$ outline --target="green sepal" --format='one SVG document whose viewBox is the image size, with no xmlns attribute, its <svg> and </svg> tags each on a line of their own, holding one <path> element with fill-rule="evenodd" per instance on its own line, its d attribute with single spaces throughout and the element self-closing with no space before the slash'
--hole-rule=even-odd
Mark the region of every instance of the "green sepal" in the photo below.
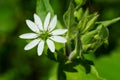
<svg viewBox="0 0 120 80">
<path fill-rule="evenodd" d="M 109 34 L 109 32 L 107 28 L 101 25 L 101 28 L 98 33 L 99 33 L 99 37 L 104 40 L 104 39 L 108 38 Z"/>
<path fill-rule="evenodd" d="M 82 18 L 79 22 L 78 25 L 77 25 L 80 30 L 81 34 L 82 32 L 85 28 L 88 21 L 89 10 L 87 8 Z"/>
<path fill-rule="evenodd" d="M 97 30 L 92 30 L 94 31 L 91 31 L 81 36 L 82 45 L 83 44 L 87 44 L 91 43 L 92 40 L 93 42 L 94 37 L 97 33 Z"/>
<path fill-rule="evenodd" d="M 87 52 L 92 52 L 96 51 L 96 49 L 102 45 L 108 38 L 109 34 L 108 29 L 102 25 L 98 25 L 98 27 L 96 29 L 85 34 L 81 37 L 82 46 L 84 51 Z"/>
<path fill-rule="evenodd" d="M 85 29 L 81 32 L 83 33 L 87 32 L 94 27 L 95 26 L 93 26 L 99 15 L 95 14 L 97 15 L 93 15 L 95 16 L 91 18 L 87 23 Z"/>
</svg>

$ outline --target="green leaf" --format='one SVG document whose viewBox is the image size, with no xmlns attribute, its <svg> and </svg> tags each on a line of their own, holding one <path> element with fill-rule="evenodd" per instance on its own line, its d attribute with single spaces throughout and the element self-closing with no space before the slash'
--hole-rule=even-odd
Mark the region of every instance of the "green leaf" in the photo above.
<svg viewBox="0 0 120 80">
<path fill-rule="evenodd" d="M 91 66 L 91 70 L 90 73 L 86 74 L 85 69 L 82 65 L 78 65 L 74 67 L 75 70 L 76 68 L 77 72 L 65 72 L 67 77 L 67 80 L 106 80 L 102 78 L 101 78 L 98 73 L 94 66 Z"/>
<path fill-rule="evenodd" d="M 113 50 L 115 51 L 110 52 L 110 54 L 105 56 L 100 57 L 99 59 L 95 60 L 95 65 L 100 75 L 104 77 L 108 80 L 120 80 L 120 74 L 119 76 L 120 70 L 120 63 L 119 65 L 120 57 L 120 47 L 118 47 L 118 49 Z"/>
<path fill-rule="evenodd" d="M 37 3 L 36 12 L 40 17 L 42 20 L 43 21 L 47 13 L 50 12 L 53 17 L 54 13 L 54 12 L 49 2 L 49 0 L 37 0 Z"/>
<path fill-rule="evenodd" d="M 71 28 L 73 24 L 74 18 L 74 5 L 71 1 L 68 9 L 64 15 L 63 17 L 65 25 L 69 28 Z"/>
<path fill-rule="evenodd" d="M 75 37 L 74 36 L 76 28 L 74 25 L 75 24 L 74 13 L 75 9 L 74 11 L 74 5 L 71 1 L 68 9 L 64 15 L 63 18 L 65 25 L 68 29 L 68 33 L 67 38 L 68 36 L 70 40 L 71 39 Z"/>
<path fill-rule="evenodd" d="M 55 63 L 53 68 L 51 69 L 49 73 L 48 80 L 57 80 L 58 74 L 57 76 L 58 71 L 57 73 L 58 67 L 58 65 L 59 64 Z"/>
<path fill-rule="evenodd" d="M 71 52 L 71 47 L 72 49 L 71 44 L 71 40 L 74 39 L 76 31 L 77 28 L 75 27 L 74 22 L 75 24 L 74 15 L 74 10 L 75 12 L 74 7 L 73 0 L 71 0 L 70 4 L 68 9 L 63 16 L 63 18 L 65 25 L 68 29 L 67 36 L 67 41 L 66 45 L 67 49 L 66 50 L 67 52 Z"/>
<path fill-rule="evenodd" d="M 120 17 L 110 20 L 104 21 L 96 22 L 96 24 L 101 24 L 105 26 L 106 27 L 110 26 L 110 25 L 115 23 L 120 20 Z"/>
</svg>

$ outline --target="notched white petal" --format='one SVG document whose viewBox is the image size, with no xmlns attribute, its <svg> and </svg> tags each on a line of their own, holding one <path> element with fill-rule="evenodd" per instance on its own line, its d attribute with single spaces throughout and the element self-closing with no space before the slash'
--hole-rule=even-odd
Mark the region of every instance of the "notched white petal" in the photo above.
<svg viewBox="0 0 120 80">
<path fill-rule="evenodd" d="M 26 23 L 30 29 L 34 32 L 39 33 L 39 30 L 35 23 L 34 23 L 30 20 L 26 20 Z"/>
<path fill-rule="evenodd" d="M 42 39 L 38 45 L 37 52 L 38 52 L 38 56 L 42 55 L 44 47 L 44 41 Z"/>
<path fill-rule="evenodd" d="M 29 50 L 33 48 L 34 47 L 39 43 L 40 39 L 36 39 L 32 41 L 25 46 L 24 50 Z"/>
<path fill-rule="evenodd" d="M 46 17 L 44 23 L 44 30 L 47 30 L 48 28 L 48 26 L 50 22 L 50 12 L 49 12 Z"/>
<path fill-rule="evenodd" d="M 25 33 L 27 34 L 23 34 L 19 36 L 20 38 L 25 39 L 33 39 L 38 37 L 38 34 L 32 33 Z"/>
<path fill-rule="evenodd" d="M 52 40 L 48 39 L 47 38 L 47 42 L 48 48 L 49 48 L 51 52 L 55 52 L 55 46 Z"/>
<path fill-rule="evenodd" d="M 55 15 L 52 19 L 49 26 L 49 31 L 52 31 L 55 27 L 57 23 L 57 16 Z"/>
<path fill-rule="evenodd" d="M 36 24 L 40 30 L 43 30 L 42 23 L 41 19 L 40 18 L 37 14 L 34 14 L 34 20 Z"/>
<path fill-rule="evenodd" d="M 65 43 L 67 41 L 66 38 L 59 36 L 52 36 L 49 38 L 56 42 L 63 43 Z"/>
<path fill-rule="evenodd" d="M 54 35 L 60 35 L 64 34 L 69 30 L 65 29 L 59 29 L 52 31 L 51 34 Z"/>
</svg>

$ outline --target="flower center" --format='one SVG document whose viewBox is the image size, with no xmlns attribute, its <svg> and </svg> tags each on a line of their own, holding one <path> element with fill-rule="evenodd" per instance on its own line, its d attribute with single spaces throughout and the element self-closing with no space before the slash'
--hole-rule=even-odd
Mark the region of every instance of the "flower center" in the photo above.
<svg viewBox="0 0 120 80">
<path fill-rule="evenodd" d="M 49 36 L 50 37 L 51 36 L 48 31 L 43 31 L 41 35 L 40 33 L 40 38 L 43 40 L 47 40 Z"/>
</svg>

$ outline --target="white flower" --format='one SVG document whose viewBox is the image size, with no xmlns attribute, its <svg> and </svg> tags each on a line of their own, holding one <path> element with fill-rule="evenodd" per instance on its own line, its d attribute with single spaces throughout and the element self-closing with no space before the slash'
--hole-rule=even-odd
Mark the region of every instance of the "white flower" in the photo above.
<svg viewBox="0 0 120 80">
<path fill-rule="evenodd" d="M 66 42 L 66 38 L 65 38 L 61 36 L 59 36 L 67 32 L 67 29 L 58 29 L 54 30 L 55 27 L 57 23 L 57 18 L 56 14 L 50 21 L 50 13 L 48 13 L 45 19 L 44 24 L 42 24 L 42 22 L 38 15 L 36 14 L 34 14 L 34 19 L 35 23 L 30 20 L 26 20 L 26 23 L 28 26 L 34 33 L 28 33 L 20 35 L 19 37 L 23 39 L 33 39 L 32 41 L 25 46 L 24 50 L 29 50 L 38 45 L 37 50 L 38 55 L 40 56 L 42 53 L 43 52 L 45 43 L 46 43 L 51 52 L 55 52 L 55 46 L 53 41 L 61 43 L 65 43 Z"/>
</svg>

